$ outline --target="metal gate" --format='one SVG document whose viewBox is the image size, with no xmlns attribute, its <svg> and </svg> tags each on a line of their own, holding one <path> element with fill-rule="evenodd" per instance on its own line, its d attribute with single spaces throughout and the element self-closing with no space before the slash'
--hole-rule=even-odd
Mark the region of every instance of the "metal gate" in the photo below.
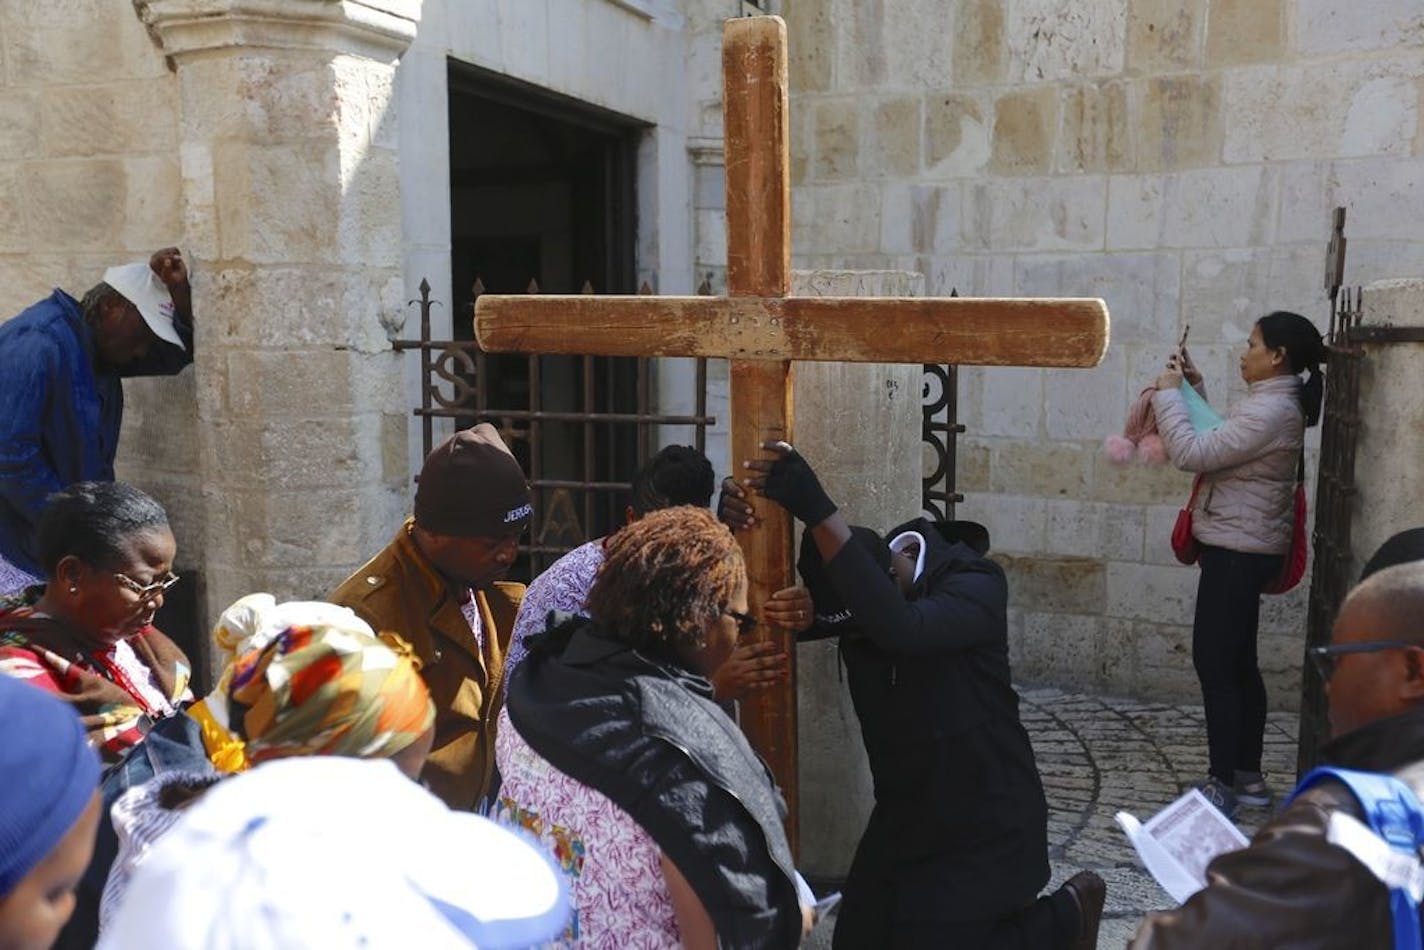
<svg viewBox="0 0 1424 950">
<path fill-rule="evenodd" d="M 958 422 L 957 365 L 923 364 L 924 382 L 922 396 L 922 440 L 929 454 L 928 472 L 923 476 L 922 511 L 925 516 L 937 520 L 954 520 L 955 505 L 963 500 L 963 495 L 957 491 L 956 479 L 957 461 L 957 438 L 966 428 Z"/>
<path fill-rule="evenodd" d="M 1335 210 L 1324 283 L 1332 307 L 1327 338 L 1326 393 L 1323 407 L 1320 456 L 1317 473 L 1311 579 L 1307 619 L 1306 647 L 1329 643 L 1334 618 L 1352 582 L 1351 516 L 1356 493 L 1355 459 L 1359 420 L 1359 385 L 1364 353 L 1359 341 L 1359 323 L 1362 310 L 1362 291 L 1342 286 L 1346 245 L 1344 234 L 1345 208 Z M 1303 662 L 1301 709 L 1298 752 L 1298 775 L 1303 775 L 1319 761 L 1320 748 L 1330 736 L 1324 686 L 1312 663 Z"/>
<path fill-rule="evenodd" d="M 922 440 L 927 454 L 922 490 L 922 515 L 934 520 L 954 520 L 955 505 L 963 500 L 963 495 L 957 491 L 957 439 L 966 429 L 958 420 L 958 367 L 954 365 L 924 364 L 922 398 Z M 959 297 L 957 289 L 951 288 L 950 297 Z"/>
<path fill-rule="evenodd" d="M 434 421 L 440 418 L 455 419 L 460 427 L 489 421 L 527 466 L 534 508 L 530 530 L 521 545 L 521 564 L 516 566 L 516 575 L 535 576 L 565 552 L 617 526 L 633 472 L 647 461 L 654 443 L 653 430 L 659 426 L 691 427 L 695 448 L 705 452 L 706 430 L 717 421 L 707 413 L 707 359 L 694 360 L 692 415 L 670 415 L 653 412 L 651 360 L 645 358 L 565 357 L 581 363 L 580 391 L 574 408 L 548 409 L 543 403 L 543 373 L 552 357 L 531 355 L 513 358 L 528 361 L 526 399 L 510 403 L 492 395 L 490 365 L 497 356 L 483 352 L 475 341 L 432 339 L 430 286 L 424 279 L 420 285 L 420 338 L 393 340 L 396 351 L 418 350 L 421 358 L 421 405 L 412 412 L 421 419 L 423 454 L 428 455 L 434 444 Z M 578 463 L 549 470 L 544 464 L 546 430 L 554 424 L 571 424 L 582 429 L 582 453 Z M 632 439 L 635 464 L 623 477 L 610 477 L 609 458 L 597 447 L 610 445 L 614 439 Z M 634 380 L 632 405 L 619 409 L 611 397 L 615 373 L 627 375 L 630 369 Z M 472 290 L 475 298 L 485 291 L 478 278 Z M 710 284 L 705 281 L 697 293 L 710 295 Z M 530 281 L 528 293 L 539 293 L 537 283 Z M 585 282 L 582 293 L 594 293 L 592 284 Z M 639 293 L 653 293 L 645 283 Z"/>
</svg>

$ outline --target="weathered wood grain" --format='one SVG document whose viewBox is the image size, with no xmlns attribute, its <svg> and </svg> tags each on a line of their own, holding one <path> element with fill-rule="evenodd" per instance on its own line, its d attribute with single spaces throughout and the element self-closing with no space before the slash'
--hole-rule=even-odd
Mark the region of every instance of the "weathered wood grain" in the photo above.
<svg viewBox="0 0 1424 950">
<path fill-rule="evenodd" d="M 729 366 L 731 459 L 738 469 L 742 460 L 767 457 L 761 445 L 768 440 L 792 440 L 793 392 L 790 364 L 783 362 L 734 360 Z M 751 694 L 741 701 L 739 720 L 750 741 L 771 767 L 789 803 L 795 801 L 798 788 L 795 655 L 795 639 L 791 632 L 762 623 L 757 626 L 755 639 L 774 641 L 791 660 L 789 680 Z M 791 518 L 782 507 L 759 497 L 752 499 L 759 525 L 737 535 L 748 567 L 750 610 L 761 617 L 761 608 L 775 591 L 794 585 Z M 798 826 L 796 809 L 792 806 L 787 819 L 787 834 L 795 847 Z"/>
<path fill-rule="evenodd" d="M 734 297 L 783 298 L 790 290 L 790 211 L 788 54 L 785 22 L 775 16 L 726 20 L 723 51 L 728 287 Z M 732 457 L 734 461 L 763 456 L 762 441 L 791 438 L 792 390 L 788 358 L 750 360 L 724 350 L 732 359 L 729 375 Z M 741 705 L 740 722 L 751 743 L 767 761 L 790 806 L 786 831 L 794 850 L 798 845 L 798 772 L 794 638 L 787 631 L 766 629 L 759 635 L 778 643 L 790 659 L 791 672 L 788 679 L 750 697 Z M 780 506 L 759 500 L 756 506 L 762 524 L 739 538 L 748 567 L 750 610 L 758 616 L 771 594 L 792 583 L 791 518 Z M 748 329 L 748 324 L 728 313 L 726 326 Z M 759 327 L 765 322 L 755 317 L 750 323 Z"/>
<path fill-rule="evenodd" d="M 779 17 L 730 18 L 724 25 L 723 67 L 724 79 L 724 143 L 728 285 L 730 294 L 781 298 L 789 292 L 791 251 L 790 206 L 788 71 L 786 25 Z"/>
<path fill-rule="evenodd" d="M 936 363 L 1082 368 L 1096 366 L 1105 354 L 1111 330 L 1106 305 L 1099 299 L 933 298 L 813 298 L 593 296 L 480 296 L 476 306 L 476 334 L 483 348 L 497 352 L 552 352 L 603 355 L 707 356 L 747 360 Z"/>
</svg>

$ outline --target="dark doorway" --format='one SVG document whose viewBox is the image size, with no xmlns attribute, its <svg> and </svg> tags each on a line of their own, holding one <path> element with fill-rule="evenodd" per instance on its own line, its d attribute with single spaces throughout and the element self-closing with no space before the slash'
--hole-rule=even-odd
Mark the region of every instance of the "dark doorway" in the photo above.
<svg viewBox="0 0 1424 950">
<path fill-rule="evenodd" d="M 449 63 L 452 268 L 455 340 L 472 340 L 473 300 L 478 293 L 635 293 L 635 163 L 641 123 L 461 63 Z M 503 426 L 503 433 L 535 485 L 535 521 L 518 574 L 535 574 L 565 550 L 615 529 L 622 521 L 627 491 L 588 487 L 628 482 L 645 452 L 643 428 L 542 416 Z M 637 360 L 492 354 L 480 357 L 481 416 L 492 419 L 504 410 L 557 415 L 635 413 L 647 379 Z"/>
</svg>

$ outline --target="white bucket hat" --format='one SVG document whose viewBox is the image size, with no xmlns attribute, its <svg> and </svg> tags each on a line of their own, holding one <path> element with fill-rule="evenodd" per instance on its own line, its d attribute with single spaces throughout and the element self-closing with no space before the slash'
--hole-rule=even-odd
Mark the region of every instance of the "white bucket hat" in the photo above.
<svg viewBox="0 0 1424 950">
<path fill-rule="evenodd" d="M 451 810 L 385 760 L 316 756 L 276 760 L 221 782 L 203 794 L 144 857 L 99 944 L 100 950 L 201 947 L 253 950 L 469 950 L 505 950 L 540 945 L 565 929 L 571 910 L 564 876 L 537 844 L 480 816 Z"/>
<path fill-rule="evenodd" d="M 138 262 L 111 267 L 103 274 L 103 281 L 135 305 L 145 322 L 159 338 L 182 349 L 187 350 L 174 325 L 174 304 L 170 291 L 158 278 L 148 263 Z"/>
</svg>

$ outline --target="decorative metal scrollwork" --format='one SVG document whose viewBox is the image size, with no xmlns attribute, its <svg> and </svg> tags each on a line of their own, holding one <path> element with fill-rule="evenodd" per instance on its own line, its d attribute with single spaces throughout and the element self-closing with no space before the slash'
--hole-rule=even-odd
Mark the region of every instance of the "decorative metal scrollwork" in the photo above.
<svg viewBox="0 0 1424 950">
<path fill-rule="evenodd" d="M 431 364 L 431 373 L 426 382 L 431 399 L 445 409 L 472 408 L 475 404 L 475 390 L 471 381 L 475 378 L 476 366 L 473 354 L 468 349 L 453 344 L 442 347 Z M 443 393 L 438 379 L 450 384 L 452 395 L 448 397 Z"/>
</svg>

